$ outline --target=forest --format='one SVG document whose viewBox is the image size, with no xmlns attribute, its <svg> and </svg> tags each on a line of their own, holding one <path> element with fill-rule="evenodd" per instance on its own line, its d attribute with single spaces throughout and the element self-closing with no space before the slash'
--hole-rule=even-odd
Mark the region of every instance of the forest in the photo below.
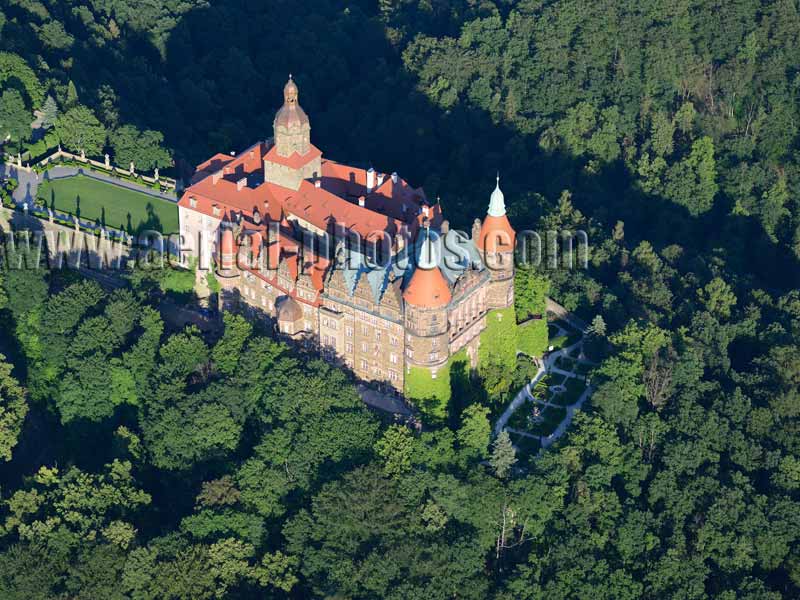
<svg viewBox="0 0 800 600">
<path fill-rule="evenodd" d="M 40 155 L 56 144 L 183 176 L 209 155 L 239 149 L 269 135 L 287 73 L 293 74 L 312 125 L 312 140 L 331 158 L 397 172 L 440 199 L 452 226 L 468 230 L 474 217 L 483 215 L 499 169 L 512 223 L 518 231 L 587 231 L 590 240 L 589 269 L 546 268 L 517 274 L 518 316 L 526 311 L 532 279 L 547 278 L 551 297 L 590 323 L 599 363 L 590 375 L 596 390 L 563 439 L 537 456 L 523 455 L 491 435 L 493 418 L 530 374 L 526 363 L 454 377 L 445 417 L 414 431 L 365 408 L 349 375 L 274 340 L 243 318 L 226 314 L 221 336 L 170 327 L 159 313 L 161 283 L 153 273 L 134 273 L 126 288 L 110 292 L 70 271 L 11 268 L 19 257 L 3 248 L 0 291 L 0 597 L 9 599 L 400 598 L 780 600 L 800 597 L 800 102 L 800 14 L 792 0 L 705 1 L 465 0 L 280 0 L 266 4 L 241 0 L 0 0 L 0 129 L 11 151 Z M 29 139 L 34 109 L 44 113 L 45 138 Z"/>
</svg>

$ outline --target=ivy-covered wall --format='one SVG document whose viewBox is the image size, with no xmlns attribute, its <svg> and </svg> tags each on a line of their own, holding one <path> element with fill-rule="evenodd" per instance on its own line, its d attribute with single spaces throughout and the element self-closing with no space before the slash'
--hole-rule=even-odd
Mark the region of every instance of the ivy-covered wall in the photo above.
<svg viewBox="0 0 800 600">
<path fill-rule="evenodd" d="M 432 377 L 430 370 L 422 367 L 412 367 L 405 374 L 405 396 L 415 404 L 426 416 L 435 420 L 440 420 L 445 418 L 448 404 L 451 396 L 450 375 L 450 361 L 447 364 L 438 369 L 436 378 Z"/>
<path fill-rule="evenodd" d="M 510 385 L 516 362 L 517 342 L 517 326 L 515 310 L 512 306 L 508 308 L 493 311 L 486 315 L 487 327 L 482 333 L 478 355 L 478 372 L 490 397 L 507 391 Z"/>
<path fill-rule="evenodd" d="M 518 326 L 517 331 L 517 349 L 521 352 L 529 356 L 538 357 L 542 356 L 547 349 L 548 345 L 548 331 L 547 320 L 543 318 L 539 319 L 530 320 L 523 325 Z"/>
<path fill-rule="evenodd" d="M 456 363 L 465 365 L 464 371 L 469 371 L 469 359 L 465 347 L 449 358 L 448 363 L 438 369 L 436 378 L 432 377 L 429 370 L 421 367 L 411 367 L 410 372 L 406 372 L 405 383 L 405 396 L 416 404 L 426 417 L 433 420 L 442 420 L 446 418 L 452 394 L 451 371 Z"/>
</svg>

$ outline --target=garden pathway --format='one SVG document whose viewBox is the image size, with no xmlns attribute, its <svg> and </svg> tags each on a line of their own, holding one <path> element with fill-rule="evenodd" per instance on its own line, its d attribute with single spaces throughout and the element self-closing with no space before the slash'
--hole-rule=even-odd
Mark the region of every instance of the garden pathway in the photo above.
<svg viewBox="0 0 800 600">
<path fill-rule="evenodd" d="M 556 361 L 561 357 L 567 357 L 575 348 L 581 348 L 584 341 L 585 335 L 577 342 L 567 347 L 551 352 L 543 357 L 540 368 L 533 378 L 518 393 L 497 421 L 494 428 L 495 436 L 505 429 L 510 433 L 540 441 L 542 448 L 550 446 L 565 433 L 571 422 L 576 410 L 580 409 L 593 390 L 591 385 L 587 386 L 577 401 L 570 405 L 562 406 L 545 401 L 535 397 L 532 392 L 538 382 L 542 380 L 547 374 L 552 373 L 586 381 L 586 377 L 574 371 L 555 366 Z M 530 402 L 547 407 L 557 407 L 566 409 L 566 416 L 552 433 L 547 436 L 539 436 L 520 430 L 505 426 L 514 412 L 523 406 L 526 402 Z M 586 365 L 594 363 L 582 357 L 574 359 L 575 369 L 581 364 Z M 556 336 L 569 334 L 561 327 L 556 325 L 559 330 Z M 564 319 L 572 325 L 577 325 L 568 319 Z"/>
<path fill-rule="evenodd" d="M 28 172 L 24 169 L 18 169 L 14 164 L 0 164 L 0 178 L 17 179 L 18 185 L 12 194 L 12 196 L 16 204 L 20 205 L 26 202 L 30 204 L 35 200 L 38 189 L 39 182 L 38 175 L 34 172 Z"/>
</svg>

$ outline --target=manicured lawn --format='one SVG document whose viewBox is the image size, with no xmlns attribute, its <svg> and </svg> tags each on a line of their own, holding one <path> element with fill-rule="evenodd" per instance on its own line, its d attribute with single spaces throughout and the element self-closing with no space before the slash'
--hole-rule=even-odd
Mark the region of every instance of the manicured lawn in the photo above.
<svg viewBox="0 0 800 600">
<path fill-rule="evenodd" d="M 556 350 L 572 345 L 580 339 L 578 336 L 569 336 L 563 335 L 550 339 L 550 345 Z"/>
<path fill-rule="evenodd" d="M 149 229 L 157 230 L 167 234 L 177 232 L 179 228 L 177 207 L 174 203 L 87 177 L 79 175 L 75 177 L 43 182 L 39 187 L 38 196 L 45 201 L 47 206 L 62 212 L 77 214 L 83 219 L 104 222 L 106 226 L 133 232 Z"/>
<path fill-rule="evenodd" d="M 576 361 L 571 358 L 565 356 L 561 356 L 555 361 L 555 366 L 562 369 L 570 371 L 576 368 Z"/>
<path fill-rule="evenodd" d="M 565 391 L 554 396 L 555 397 L 550 401 L 561 406 L 568 406 L 574 404 L 580 397 L 586 387 L 585 381 L 575 378 L 567 377 L 563 383 L 566 389 Z"/>
<path fill-rule="evenodd" d="M 586 375 L 595 367 L 587 363 L 578 363 L 577 367 L 575 370 L 578 374 L 582 375 Z"/>
<path fill-rule="evenodd" d="M 543 421 L 537 424 L 528 430 L 528 432 L 534 435 L 547 436 L 554 432 L 566 416 L 566 411 L 564 408 L 556 407 L 546 407 L 542 414 L 544 418 Z"/>
</svg>

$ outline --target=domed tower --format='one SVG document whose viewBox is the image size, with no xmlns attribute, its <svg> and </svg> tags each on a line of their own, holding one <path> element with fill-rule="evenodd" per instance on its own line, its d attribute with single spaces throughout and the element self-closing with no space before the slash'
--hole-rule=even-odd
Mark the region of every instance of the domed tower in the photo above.
<svg viewBox="0 0 800 600">
<path fill-rule="evenodd" d="M 476 245 L 485 263 L 491 274 L 491 281 L 487 296 L 488 305 L 492 308 L 505 308 L 514 304 L 514 264 L 515 232 L 507 219 L 503 192 L 500 190 L 498 174 L 496 186 L 491 195 L 487 215 L 480 229 Z"/>
<path fill-rule="evenodd" d="M 310 120 L 298 102 L 299 90 L 291 75 L 283 90 L 284 102 L 281 108 L 276 113 L 273 125 L 274 129 L 274 145 L 264 158 L 264 173 L 265 181 L 295 190 L 299 189 L 303 180 L 315 178 L 321 175 L 321 152 L 310 143 Z"/>
<path fill-rule="evenodd" d="M 305 333 L 303 330 L 303 312 L 302 308 L 297 300 L 289 296 L 285 296 L 278 299 L 277 306 L 277 322 L 279 332 L 293 339 L 297 339 Z"/>
<path fill-rule="evenodd" d="M 302 156 L 308 153 L 311 147 L 310 138 L 310 120 L 298 102 L 299 90 L 291 76 L 283 89 L 284 103 L 276 114 L 273 125 L 275 142 L 278 155 L 282 157 L 288 157 L 295 153 Z"/>
<path fill-rule="evenodd" d="M 452 295 L 449 285 L 439 267 L 440 250 L 441 241 L 437 234 L 425 227 L 416 268 L 403 294 L 405 306 L 405 328 L 407 335 L 407 355 L 406 364 L 430 368 L 434 372 L 449 359 L 449 331 L 447 311 Z"/>
</svg>

